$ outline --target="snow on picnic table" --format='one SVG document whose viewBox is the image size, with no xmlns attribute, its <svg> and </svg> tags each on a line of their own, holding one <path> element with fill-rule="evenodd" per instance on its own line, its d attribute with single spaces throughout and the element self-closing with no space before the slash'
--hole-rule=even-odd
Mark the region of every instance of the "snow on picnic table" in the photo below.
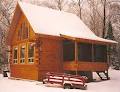
<svg viewBox="0 0 120 92">
<path fill-rule="evenodd" d="M 120 92 L 120 71 L 118 71 L 110 69 L 109 72 L 109 74 L 111 78 L 112 79 L 107 81 L 95 82 L 87 83 L 88 87 L 88 89 L 87 90 L 75 89 L 64 89 L 60 87 L 48 87 L 44 85 L 40 82 L 36 81 L 30 81 L 24 80 L 26 81 L 20 80 L 14 80 L 6 78 L 3 78 L 1 74 L 0 75 L 0 92 Z M 37 85 L 38 84 L 40 85 Z"/>
</svg>

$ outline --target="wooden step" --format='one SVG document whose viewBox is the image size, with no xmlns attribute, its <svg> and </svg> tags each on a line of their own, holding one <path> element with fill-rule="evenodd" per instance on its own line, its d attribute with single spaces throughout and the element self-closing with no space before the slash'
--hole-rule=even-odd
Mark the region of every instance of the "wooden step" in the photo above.
<svg viewBox="0 0 120 92">
<path fill-rule="evenodd" d="M 110 78 L 108 75 L 108 71 L 98 71 L 100 72 L 96 72 L 98 76 L 99 76 L 101 80 L 109 80 Z"/>
</svg>

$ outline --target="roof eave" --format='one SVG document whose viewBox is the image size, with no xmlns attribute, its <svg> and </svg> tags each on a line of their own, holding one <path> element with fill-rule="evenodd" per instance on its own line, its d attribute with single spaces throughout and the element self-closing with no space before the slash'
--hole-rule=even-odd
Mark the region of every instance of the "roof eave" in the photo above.
<svg viewBox="0 0 120 92">
<path fill-rule="evenodd" d="M 81 38 L 73 37 L 61 34 L 60 33 L 60 37 L 62 37 L 66 39 L 72 40 L 80 42 L 86 42 L 91 43 L 104 44 L 108 45 L 111 44 L 117 44 L 118 42 L 111 40 L 104 39 L 105 41 L 96 40 L 90 39 Z"/>
</svg>

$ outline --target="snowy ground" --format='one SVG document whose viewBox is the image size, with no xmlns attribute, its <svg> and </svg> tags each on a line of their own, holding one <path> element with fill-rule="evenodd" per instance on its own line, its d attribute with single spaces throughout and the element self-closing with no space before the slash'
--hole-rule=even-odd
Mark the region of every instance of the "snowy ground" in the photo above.
<svg viewBox="0 0 120 92">
<path fill-rule="evenodd" d="M 112 70 L 110 68 L 109 73 L 109 74 L 111 78 L 111 80 L 99 82 L 95 82 L 87 83 L 88 87 L 88 89 L 87 90 L 75 89 L 64 89 L 60 87 L 48 87 L 39 82 L 35 81 L 19 80 L 14 80 L 6 78 L 3 78 L 1 74 L 0 75 L 0 92 L 120 92 L 120 71 Z"/>
</svg>

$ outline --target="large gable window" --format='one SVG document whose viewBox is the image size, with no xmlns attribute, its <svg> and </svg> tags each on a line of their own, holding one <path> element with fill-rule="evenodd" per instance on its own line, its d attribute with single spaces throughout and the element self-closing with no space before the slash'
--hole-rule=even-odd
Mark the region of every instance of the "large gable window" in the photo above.
<svg viewBox="0 0 120 92">
<path fill-rule="evenodd" d="M 29 38 L 29 25 L 25 22 L 23 22 L 20 26 L 18 30 L 18 40 L 21 40 Z"/>
<path fill-rule="evenodd" d="M 20 53 L 20 63 L 25 63 L 25 46 L 21 46 Z"/>
<path fill-rule="evenodd" d="M 13 62 L 15 65 L 18 61 L 18 48 L 16 47 L 14 49 L 14 53 Z"/>
<path fill-rule="evenodd" d="M 28 61 L 29 63 L 33 63 L 34 61 L 34 44 L 32 43 L 31 42 L 28 46 Z"/>
</svg>

